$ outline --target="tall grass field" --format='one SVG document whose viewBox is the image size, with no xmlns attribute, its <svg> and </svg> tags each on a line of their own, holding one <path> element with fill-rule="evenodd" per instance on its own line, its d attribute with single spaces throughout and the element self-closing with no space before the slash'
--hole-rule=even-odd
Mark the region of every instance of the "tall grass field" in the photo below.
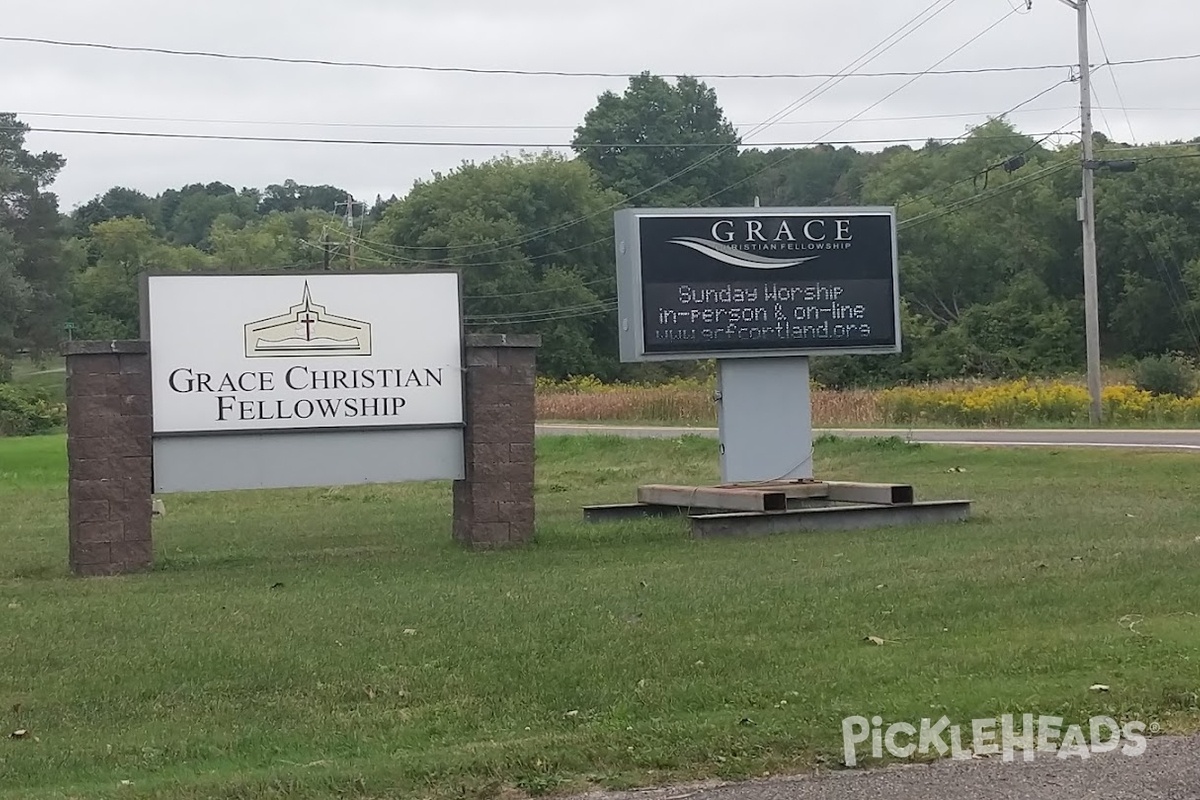
<svg viewBox="0 0 1200 800">
<path fill-rule="evenodd" d="M 1089 390 L 1078 380 L 1023 380 L 1003 381 L 965 380 L 884 389 L 834 389 L 814 384 L 810 392 L 813 425 L 823 428 L 874 427 L 1006 427 L 1089 426 Z M 562 381 L 539 380 L 537 399 L 538 418 L 543 421 L 633 423 L 712 426 L 717 422 L 714 380 L 679 379 L 659 384 L 605 384 L 589 377 Z M 1151 393 L 1125 381 L 1107 383 L 1102 396 L 1106 424 L 1114 427 L 1189 428 L 1200 427 L 1200 394 L 1184 396 Z"/>
</svg>

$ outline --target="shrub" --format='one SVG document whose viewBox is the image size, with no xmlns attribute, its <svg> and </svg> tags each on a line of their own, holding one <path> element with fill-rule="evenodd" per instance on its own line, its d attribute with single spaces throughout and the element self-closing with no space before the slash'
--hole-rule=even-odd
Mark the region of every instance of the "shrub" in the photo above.
<svg viewBox="0 0 1200 800">
<path fill-rule="evenodd" d="M 53 402 L 44 391 L 23 389 L 15 384 L 0 384 L 0 436 L 23 436 L 46 432 L 65 425 L 66 419 L 66 409 L 65 404 Z"/>
<path fill-rule="evenodd" d="M 1087 421 L 1089 397 L 1085 387 L 1059 381 L 1040 383 L 1014 381 L 977 387 L 950 388 L 902 387 L 880 392 L 879 404 L 885 419 L 890 423 L 1009 426 L 1036 423 L 1067 424 Z M 1106 387 L 1102 396 L 1106 420 L 1119 423 L 1191 424 L 1200 421 L 1200 397 L 1157 395 L 1133 385 L 1120 384 Z"/>
<path fill-rule="evenodd" d="M 1173 395 L 1179 397 L 1191 397 L 1196 390 L 1196 373 L 1191 364 L 1181 357 L 1173 355 L 1165 355 L 1144 358 L 1135 365 L 1134 378 L 1137 387 L 1154 395 Z"/>
<path fill-rule="evenodd" d="M 12 380 L 13 372 L 13 365 L 11 359 L 0 353 L 0 384 L 8 383 Z"/>
</svg>

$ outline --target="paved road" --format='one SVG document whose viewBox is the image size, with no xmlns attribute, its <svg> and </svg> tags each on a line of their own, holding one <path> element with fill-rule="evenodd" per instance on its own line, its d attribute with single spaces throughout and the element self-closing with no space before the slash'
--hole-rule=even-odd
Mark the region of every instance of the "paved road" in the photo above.
<svg viewBox="0 0 1200 800">
<path fill-rule="evenodd" d="M 1151 738 L 1145 753 L 1134 758 L 1117 752 L 1091 755 L 1086 761 L 1074 756 L 1063 761 L 1052 755 L 1038 755 L 1033 762 L 1005 763 L 999 759 L 943 760 L 927 765 L 909 765 L 887 769 L 826 772 L 817 775 L 759 780 L 741 783 L 681 786 L 645 791 L 614 793 L 592 793 L 579 800 L 740 800 L 1077 800 L 1092 798 L 1108 800 L 1200 800 L 1200 737 L 1181 738 Z"/>
<path fill-rule="evenodd" d="M 866 437 L 897 436 L 914 442 L 962 445 L 1060 447 L 1091 447 L 1195 451 L 1200 452 L 1200 430 L 1055 429 L 890 429 L 824 429 L 816 432 L 846 437 Z M 701 428 L 567 424 L 538 424 L 538 433 L 544 435 L 614 435 L 635 438 L 673 438 L 685 435 L 696 435 L 712 438 L 717 436 L 717 428 Z"/>
</svg>

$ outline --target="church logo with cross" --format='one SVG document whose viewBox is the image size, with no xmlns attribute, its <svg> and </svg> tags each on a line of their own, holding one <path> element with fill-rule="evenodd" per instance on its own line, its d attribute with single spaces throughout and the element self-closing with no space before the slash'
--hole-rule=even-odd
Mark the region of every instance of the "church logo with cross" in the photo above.
<svg viewBox="0 0 1200 800">
<path fill-rule="evenodd" d="M 284 314 L 245 325 L 245 357 L 318 356 L 371 356 L 371 325 L 366 322 L 329 314 L 324 306 L 313 303 L 309 283 L 305 281 L 301 303 L 293 306 Z"/>
</svg>

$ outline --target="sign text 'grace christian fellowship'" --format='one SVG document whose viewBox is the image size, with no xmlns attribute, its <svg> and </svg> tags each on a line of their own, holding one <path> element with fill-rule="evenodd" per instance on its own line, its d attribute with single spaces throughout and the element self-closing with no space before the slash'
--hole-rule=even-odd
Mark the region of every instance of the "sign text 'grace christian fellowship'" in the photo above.
<svg viewBox="0 0 1200 800">
<path fill-rule="evenodd" d="M 377 427 L 450 426 L 463 424 L 461 319 L 458 274 L 451 273 L 358 274 L 324 275 L 155 275 L 147 277 L 145 314 L 151 346 L 154 430 L 156 434 Z"/>
</svg>

